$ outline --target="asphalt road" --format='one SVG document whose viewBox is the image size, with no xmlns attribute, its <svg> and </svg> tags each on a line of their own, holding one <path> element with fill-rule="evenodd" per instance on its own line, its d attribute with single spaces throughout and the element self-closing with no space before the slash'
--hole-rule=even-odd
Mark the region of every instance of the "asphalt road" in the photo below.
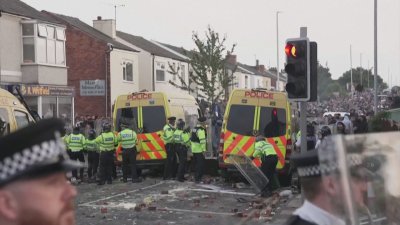
<svg viewBox="0 0 400 225">
<path fill-rule="evenodd" d="M 158 225 L 177 224 L 181 225 L 230 224 L 282 224 L 294 209 L 299 206 L 299 196 L 280 190 L 281 197 L 278 193 L 268 198 L 262 198 L 256 195 L 252 187 L 243 183 L 231 184 L 220 181 L 216 178 L 209 179 L 210 184 L 196 184 L 192 182 L 163 181 L 155 176 L 135 184 L 116 181 L 111 185 L 81 184 L 77 185 L 79 193 L 77 200 L 77 225 L 132 225 L 151 224 Z"/>
</svg>

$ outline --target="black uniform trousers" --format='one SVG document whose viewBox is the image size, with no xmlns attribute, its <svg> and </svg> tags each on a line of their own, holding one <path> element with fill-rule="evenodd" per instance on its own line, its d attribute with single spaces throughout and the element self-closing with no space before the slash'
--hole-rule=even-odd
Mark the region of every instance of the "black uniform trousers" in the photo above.
<svg viewBox="0 0 400 225">
<path fill-rule="evenodd" d="M 271 191 L 272 191 L 272 185 L 275 172 L 278 161 L 278 159 L 277 155 L 270 155 L 266 156 L 262 156 L 261 160 L 262 162 L 261 166 L 261 170 L 268 179 L 269 180 L 266 190 Z"/>
<path fill-rule="evenodd" d="M 177 180 L 182 181 L 184 181 L 184 176 L 186 169 L 187 155 L 188 147 L 182 144 L 176 144 L 175 147 L 176 151 L 179 161 L 179 163 L 177 171 Z"/>
<path fill-rule="evenodd" d="M 193 153 L 193 157 L 195 166 L 195 182 L 200 182 L 204 173 L 204 166 L 205 160 L 204 153 Z"/>
<path fill-rule="evenodd" d="M 99 165 L 99 160 L 100 154 L 96 151 L 88 151 L 88 169 L 87 174 L 88 172 L 88 178 L 93 179 L 93 178 L 95 179 L 96 177 Z"/>
<path fill-rule="evenodd" d="M 286 225 L 317 225 L 317 224 L 310 222 L 307 221 L 302 219 L 302 218 L 297 215 L 292 215 L 285 224 Z"/>
<path fill-rule="evenodd" d="M 167 158 L 165 163 L 164 172 L 163 178 L 166 179 L 175 178 L 176 176 L 176 167 L 177 159 L 176 154 L 175 145 L 171 143 L 169 143 L 165 145 L 166 149 Z"/>
<path fill-rule="evenodd" d="M 70 156 L 71 160 L 78 161 L 82 163 L 84 163 L 85 162 L 84 155 L 82 151 L 82 150 L 78 151 L 70 151 Z M 83 167 L 79 169 L 80 174 L 79 179 L 83 179 L 84 169 Z M 73 169 L 72 174 L 73 177 L 78 179 L 78 171 Z"/>
<path fill-rule="evenodd" d="M 122 148 L 122 165 L 123 179 L 126 180 L 127 180 L 129 173 L 131 176 L 132 180 L 134 180 L 138 179 L 136 164 L 136 158 L 137 152 L 136 147 L 132 147 L 134 148 Z"/>
<path fill-rule="evenodd" d="M 112 150 L 110 151 L 101 151 L 100 153 L 100 157 L 99 176 L 99 181 L 102 185 L 106 180 L 110 185 L 112 182 L 112 177 L 114 160 L 114 156 L 115 152 Z"/>
</svg>

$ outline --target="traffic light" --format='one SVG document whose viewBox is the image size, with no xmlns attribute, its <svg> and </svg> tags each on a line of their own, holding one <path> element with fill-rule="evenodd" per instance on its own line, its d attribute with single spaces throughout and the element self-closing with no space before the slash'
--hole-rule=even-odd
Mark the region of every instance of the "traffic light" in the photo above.
<svg viewBox="0 0 400 225">
<path fill-rule="evenodd" d="M 286 63 L 285 70 L 287 74 L 287 79 L 286 90 L 288 94 L 288 98 L 292 100 L 299 101 L 310 101 L 310 43 L 308 38 L 296 38 L 292 39 L 287 39 L 285 48 L 286 58 Z"/>
</svg>

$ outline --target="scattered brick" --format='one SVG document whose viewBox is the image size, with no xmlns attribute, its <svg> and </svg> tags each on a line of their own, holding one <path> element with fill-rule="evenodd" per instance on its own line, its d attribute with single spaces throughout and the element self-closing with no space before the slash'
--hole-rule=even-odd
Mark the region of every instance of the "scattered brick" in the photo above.
<svg viewBox="0 0 400 225">
<path fill-rule="evenodd" d="M 155 211 L 157 208 L 154 206 L 149 206 L 148 209 L 150 211 Z"/>
<path fill-rule="evenodd" d="M 108 212 L 108 209 L 106 208 L 101 208 L 101 213 L 103 213 L 103 214 Z"/>
</svg>

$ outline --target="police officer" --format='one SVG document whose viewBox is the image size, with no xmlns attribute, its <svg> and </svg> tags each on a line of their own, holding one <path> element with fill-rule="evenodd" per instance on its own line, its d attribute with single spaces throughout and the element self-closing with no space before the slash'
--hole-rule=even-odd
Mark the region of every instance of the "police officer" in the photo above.
<svg viewBox="0 0 400 225">
<path fill-rule="evenodd" d="M 162 138 L 164 142 L 166 150 L 167 155 L 167 159 L 165 164 L 164 173 L 164 177 L 163 175 L 164 180 L 172 178 L 174 178 L 174 174 L 176 161 L 176 154 L 174 148 L 173 136 L 174 134 L 176 117 L 173 116 L 168 118 L 168 123 L 164 126 L 163 130 L 163 134 Z"/>
<path fill-rule="evenodd" d="M 268 178 L 269 182 L 267 186 L 266 186 L 261 194 L 262 197 L 267 197 L 269 196 L 271 191 L 272 191 L 272 183 L 276 167 L 278 162 L 278 158 L 276 152 L 271 144 L 268 143 L 263 136 L 260 135 L 256 137 L 255 150 L 253 154 L 253 157 L 257 157 L 261 159 L 261 170 L 265 175 Z"/>
<path fill-rule="evenodd" d="M 66 148 L 61 137 L 64 124 L 60 119 L 42 119 L 37 123 L 29 125 L 6 136 L 0 138 L 0 147 L 1 151 L 0 158 L 0 202 L 0 224 L 5 225 L 27 224 L 66 225 L 75 225 L 74 199 L 77 197 L 77 189 L 67 181 L 66 172 L 80 168 L 79 162 L 70 160 L 66 152 Z"/>
<path fill-rule="evenodd" d="M 90 130 L 88 135 L 88 139 L 86 139 L 85 148 L 87 150 L 88 154 L 88 178 L 89 182 L 93 182 L 96 181 L 96 177 L 99 164 L 99 150 L 98 145 L 95 140 L 96 138 L 96 133 L 94 129 Z"/>
<path fill-rule="evenodd" d="M 178 156 L 179 162 L 179 164 L 177 174 L 177 180 L 181 182 L 184 182 L 184 176 L 186 167 L 187 155 L 188 148 L 190 141 L 190 135 L 188 131 L 189 130 L 184 130 L 185 124 L 185 122 L 181 119 L 180 118 L 177 122 L 177 128 L 174 133 L 174 144 L 175 150 Z"/>
<path fill-rule="evenodd" d="M 66 139 L 66 141 L 68 148 L 70 152 L 70 156 L 71 160 L 77 160 L 84 164 L 85 161 L 83 151 L 85 146 L 85 142 L 86 142 L 85 138 L 80 132 L 80 127 L 75 126 L 73 130 L 73 133 L 69 135 Z M 77 170 L 73 170 L 72 173 L 72 177 L 71 181 L 80 183 L 83 179 L 84 169 L 80 167 L 80 174 L 79 179 L 77 175 Z"/>
<path fill-rule="evenodd" d="M 132 183 L 137 183 L 142 181 L 138 178 L 136 164 L 136 159 L 137 151 L 136 147 L 137 141 L 137 136 L 136 132 L 129 128 L 130 127 L 126 124 L 121 124 L 121 132 L 119 132 L 117 138 L 120 145 L 121 143 L 122 151 L 122 164 L 123 178 L 123 182 L 126 183 L 127 181 L 128 175 L 130 172 L 132 180 Z"/>
<path fill-rule="evenodd" d="M 195 181 L 196 183 L 200 183 L 204 172 L 204 166 L 205 158 L 204 153 L 206 150 L 206 139 L 207 137 L 205 125 L 206 119 L 205 117 L 201 117 L 198 119 L 198 123 L 192 131 L 191 138 L 191 149 L 193 154 L 195 173 Z"/>
<path fill-rule="evenodd" d="M 97 144 L 99 144 L 100 150 L 100 161 L 99 176 L 99 180 L 98 185 L 104 185 L 107 180 L 107 184 L 112 184 L 113 162 L 114 158 L 115 148 L 118 144 L 117 138 L 116 137 L 112 131 L 111 133 L 111 126 L 108 122 L 103 125 L 103 132 L 95 139 Z"/>
</svg>

